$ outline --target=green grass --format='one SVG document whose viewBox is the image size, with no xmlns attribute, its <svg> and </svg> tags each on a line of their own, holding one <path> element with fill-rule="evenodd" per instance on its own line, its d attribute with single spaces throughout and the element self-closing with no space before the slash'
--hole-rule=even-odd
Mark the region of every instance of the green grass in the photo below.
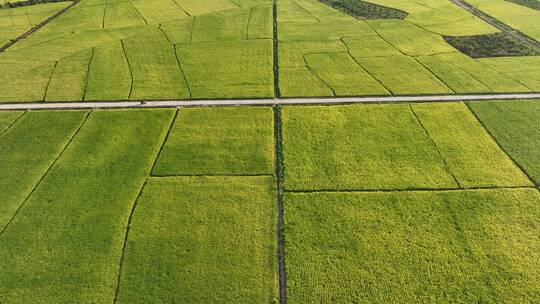
<svg viewBox="0 0 540 304">
<path fill-rule="evenodd" d="M 519 165 L 523 167 L 536 184 L 540 184 L 540 164 L 538 160 L 540 159 L 540 129 L 538 125 L 538 121 L 540 116 L 540 104 L 535 100 L 533 101 L 520 101 L 498 102 L 474 103 L 469 104 L 472 110 L 506 151 Z"/>
<path fill-rule="evenodd" d="M 150 37 L 128 39 L 123 42 L 128 62 L 133 78 L 133 84 L 132 93 L 130 99 L 136 100 L 155 99 L 171 99 L 180 98 L 185 99 L 189 98 L 190 94 L 182 72 L 178 64 L 175 53 L 174 46 L 164 38 L 160 37 L 148 36 Z"/>
<path fill-rule="evenodd" d="M 0 232 L 12 217 L 16 211 L 49 168 L 82 123 L 87 113 L 80 111 L 72 111 L 68 112 L 27 112 L 6 132 L 0 136 L 0 153 L 3 173 L 0 178 L 0 226 Z M 22 113 L 8 112 L 12 118 L 20 116 Z M 3 112 L 2 118 L 7 118 Z"/>
<path fill-rule="evenodd" d="M 425 67 L 440 79 L 455 92 L 472 93 L 489 93 L 491 90 L 462 69 L 456 69 L 454 65 L 446 61 L 440 56 L 421 56 L 417 57 L 417 61 Z"/>
<path fill-rule="evenodd" d="M 406 55 L 413 56 L 434 54 L 448 52 L 453 52 L 456 50 L 445 42 L 440 35 L 435 34 L 402 20 L 378 20 L 374 21 L 368 21 L 377 33 L 384 39 Z"/>
<path fill-rule="evenodd" d="M 530 90 L 536 92 L 540 91 L 540 78 L 537 73 L 540 68 L 540 56 L 529 56 L 527 57 L 516 57 L 494 58 L 485 58 L 478 60 L 483 64 L 501 73 L 504 73 L 507 77 L 519 82 Z"/>
<path fill-rule="evenodd" d="M 277 290 L 275 224 L 276 219 L 274 185 L 272 177 L 175 177 L 171 178 L 151 178 L 145 187 L 134 215 L 126 249 L 119 294 L 119 303 L 145 302 L 210 303 L 220 302 L 233 303 L 277 303 Z"/>
<path fill-rule="evenodd" d="M 128 100 L 131 87 L 131 73 L 122 46 L 121 42 L 108 43 L 95 48 L 92 60 L 89 67 L 88 81 L 85 93 L 85 100 Z M 115 81 L 109 81 L 112 77 Z"/>
<path fill-rule="evenodd" d="M 457 186 L 448 172 L 435 147 L 417 122 L 408 105 L 364 105 L 358 106 L 323 107 L 287 107 L 283 109 L 283 153 L 285 173 L 285 185 L 287 189 L 302 190 L 329 189 L 335 190 L 356 189 L 448 188 Z"/>
<path fill-rule="evenodd" d="M 204 108 L 184 109 L 180 110 L 176 121 L 172 128 L 167 142 L 164 146 L 153 173 L 159 175 L 217 174 L 273 174 L 274 145 L 273 134 L 273 117 L 271 108 L 246 108 Z"/>
<path fill-rule="evenodd" d="M 23 112 L 18 111 L 14 111 L 12 112 L 0 112 L 0 134 L 2 133 L 10 127 L 22 114 L 23 116 Z"/>
<path fill-rule="evenodd" d="M 59 10 L 69 5 L 71 3 L 66 1 L 66 2 L 47 3 L 11 8 L 4 8 L 0 9 L 0 45 L 7 43 L 9 39 L 14 39 L 28 30 L 32 27 L 40 23 Z"/>
<path fill-rule="evenodd" d="M 88 73 L 88 67 L 93 54 L 93 50 L 86 50 L 62 59 L 56 64 L 46 91 L 45 101 L 80 101 L 83 99 L 87 81 Z"/>
<path fill-rule="evenodd" d="M 274 98 L 272 2 L 268 0 L 130 0 L 82 0 L 78 4 L 36 32 L 11 47 L 0 55 L 0 102 L 43 101 L 48 101 L 210 99 L 233 98 Z M 476 60 L 463 55 L 444 40 L 443 36 L 473 36 L 499 33 L 497 29 L 446 0 L 417 1 L 407 0 L 373 0 L 369 2 L 389 8 L 369 10 L 364 17 L 388 17 L 370 14 L 396 9 L 409 15 L 403 20 L 391 19 L 364 20 L 355 18 L 317 0 L 278 0 L 277 5 L 277 23 L 279 88 L 283 97 L 350 96 L 364 95 L 441 94 L 493 92 L 499 93 L 536 91 L 539 85 L 535 74 L 538 61 L 533 57 L 503 58 Z M 6 42 L 69 3 L 63 2 L 36 5 L 0 11 L 0 42 Z M 505 21 L 535 38 L 540 31 L 536 21 L 537 10 L 500 0 L 489 3 L 483 0 L 469 0 L 497 16 L 508 11 Z M 359 68 L 342 54 L 315 55 L 314 53 L 347 53 L 361 64 Z M 89 65 L 85 54 L 94 53 Z M 51 69 L 56 63 L 58 69 L 53 76 Z M 309 58 L 309 67 L 304 58 Z"/>
<path fill-rule="evenodd" d="M 54 68 L 54 63 L 45 63 L 33 61 L 23 58 L 16 58 L 5 56 L 0 56 L 0 100 L 7 102 L 36 101 L 42 101 L 52 72 Z M 19 67 L 16 69 L 11 68 L 15 65 Z"/>
<path fill-rule="evenodd" d="M 440 104 L 404 105 L 372 105 L 329 107 L 289 107 L 284 109 L 283 114 L 285 184 L 287 189 L 298 190 L 397 189 L 424 188 L 459 188 L 532 186 L 530 181 L 486 132 L 463 103 L 444 103 Z"/>
<path fill-rule="evenodd" d="M 279 81 L 280 87 L 280 92 L 282 97 L 302 97 L 333 96 L 333 92 L 331 88 L 323 82 L 306 67 L 291 67 L 289 68 L 280 68 L 280 77 Z"/>
<path fill-rule="evenodd" d="M 288 303 L 434 303 L 534 303 L 540 299 L 539 270 L 536 265 L 539 258 L 540 208 L 540 196 L 535 188 L 514 190 L 487 190 L 435 192 L 287 194 L 285 200 L 285 220 Z"/>
<path fill-rule="evenodd" d="M 489 15 L 514 28 L 521 31 L 535 39 L 540 39 L 540 11 L 513 3 L 511 1 L 497 0 L 468 0 L 467 2 Z"/>
<path fill-rule="evenodd" d="M 194 19 L 192 33 L 190 42 L 228 41 L 243 40 L 247 38 L 248 21 L 250 17 L 250 10 L 235 10 L 234 13 L 230 12 L 214 13 L 216 14 L 198 16 Z"/>
<path fill-rule="evenodd" d="M 150 169 L 173 114 L 173 110 L 149 110 L 145 111 L 96 111 L 91 114 L 81 130 L 36 189 L 0 239 L 0 292 L 4 303 L 49 303 L 54 302 L 71 303 L 92 301 L 99 303 L 112 302 L 115 293 L 120 256 L 126 226 L 131 207 Z M 28 160 L 32 160 L 31 156 L 21 155 Z M 60 116 L 67 113 L 55 112 Z"/>
<path fill-rule="evenodd" d="M 447 104 L 434 104 L 412 105 L 413 110 L 444 158 L 450 170 L 459 182 L 461 187 L 498 187 L 531 186 L 531 183 L 523 173 L 499 147 L 470 112 L 466 105 L 459 103 L 451 103 Z"/>
<path fill-rule="evenodd" d="M 249 40 L 247 41 L 182 44 L 176 46 L 178 60 L 183 70 L 193 98 L 226 98 L 273 97 L 272 40 Z"/>
<path fill-rule="evenodd" d="M 514 92 L 529 92 L 530 90 L 515 80 L 503 74 L 499 71 L 495 70 L 484 64 L 479 60 L 475 60 L 459 53 L 454 53 L 448 54 L 435 55 L 437 58 L 447 64 L 456 66 L 463 71 L 490 89 L 493 93 Z"/>
<path fill-rule="evenodd" d="M 352 57 L 357 58 L 378 57 L 398 56 L 402 54 L 395 48 L 387 42 L 378 36 L 365 36 L 363 37 L 353 37 L 343 38 L 343 41 L 347 46 Z"/>
<path fill-rule="evenodd" d="M 279 43 L 278 62 L 280 69 L 280 73 L 284 68 L 293 67 L 305 67 L 304 54 L 329 53 L 340 53 L 347 52 L 347 49 L 341 40 L 334 40 L 326 41 L 286 41 Z"/>
<path fill-rule="evenodd" d="M 326 84 L 333 89 L 336 95 L 342 96 L 351 95 L 387 95 L 390 93 L 378 81 L 371 76 L 355 62 L 353 58 L 347 53 L 320 53 L 305 55 L 305 61 L 310 70 L 315 74 Z"/>
<path fill-rule="evenodd" d="M 403 56 L 397 56 L 393 57 L 373 58 L 360 58 L 356 60 L 367 72 L 381 82 L 392 94 L 452 94 L 453 92 L 448 86 L 436 77 L 428 70 L 411 57 Z"/>
</svg>

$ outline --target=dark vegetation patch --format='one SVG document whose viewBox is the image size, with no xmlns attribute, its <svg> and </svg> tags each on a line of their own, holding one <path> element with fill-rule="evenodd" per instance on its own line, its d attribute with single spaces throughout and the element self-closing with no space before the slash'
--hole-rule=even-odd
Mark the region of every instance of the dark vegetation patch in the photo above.
<svg viewBox="0 0 540 304">
<path fill-rule="evenodd" d="M 8 2 L 4 3 L 6 4 L 0 5 L 0 8 L 4 9 L 17 7 L 34 5 L 39 4 L 47 3 L 62 2 L 67 0 L 26 0 L 24 1 Z"/>
<path fill-rule="evenodd" d="M 481 35 L 458 37 L 453 37 L 445 36 L 444 39 L 451 45 L 463 53 L 473 58 L 497 57 L 514 56 L 531 56 L 540 55 L 540 50 L 524 43 L 503 32 Z"/>
<path fill-rule="evenodd" d="M 510 2 L 536 10 L 540 10 L 540 1 L 536 0 L 505 0 L 509 2 Z"/>
<path fill-rule="evenodd" d="M 404 19 L 409 13 L 396 9 L 378 5 L 362 1 L 354 0 L 318 0 L 321 2 L 335 9 L 359 19 Z"/>
</svg>

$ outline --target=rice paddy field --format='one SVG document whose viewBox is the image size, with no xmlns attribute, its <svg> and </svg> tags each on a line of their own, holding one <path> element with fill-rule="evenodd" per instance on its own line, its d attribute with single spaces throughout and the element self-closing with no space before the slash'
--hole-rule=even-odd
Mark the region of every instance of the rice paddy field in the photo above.
<svg viewBox="0 0 540 304">
<path fill-rule="evenodd" d="M 0 1 L 0 103 L 25 106 L 23 110 L 0 110 L 0 303 L 290 303 L 540 303 L 540 99 L 495 100 L 496 94 L 540 93 L 540 1 L 534 0 L 45 0 Z M 309 104 L 330 97 L 403 96 L 416 98 L 415 102 L 335 104 Z M 141 108 L 101 108 L 96 102 L 86 109 L 71 107 L 85 102 L 136 101 Z M 63 110 L 35 110 L 46 102 L 62 102 Z M 212 106 L 188 106 L 187 100 L 210 100 Z M 306 104 L 278 105 L 293 97 L 302 97 Z M 472 94 L 477 101 L 447 101 Z M 271 100 L 270 105 L 254 106 L 260 99 Z M 424 94 L 439 101 L 420 101 Z M 174 100 L 176 108 L 158 101 Z M 244 98 L 252 106 L 238 106 Z"/>
<path fill-rule="evenodd" d="M 374 0 L 370 2 L 345 0 L 153 0 L 78 0 L 67 11 L 25 37 L 18 40 L 19 35 L 35 27 L 50 15 L 72 3 L 68 1 L 0 8 L 0 45 L 17 41 L 0 52 L 0 102 L 165 100 L 296 97 L 367 96 L 482 93 L 519 93 L 540 91 L 537 73 L 540 68 L 540 42 L 535 46 L 528 45 L 448 0 Z M 486 1 L 475 0 L 468 3 L 531 39 L 539 39 L 540 17 L 537 5 L 505 0 Z"/>
<path fill-rule="evenodd" d="M 0 248 L 0 294 L 3 303 L 278 303 L 283 289 L 288 303 L 534 303 L 540 301 L 540 195 L 539 191 L 540 109 L 538 101 L 528 101 L 362 105 L 108 110 L 0 112 Z M 283 258 L 285 273 L 278 271 L 278 259 Z M 286 276 L 286 286 L 278 284 L 280 276 Z"/>
</svg>

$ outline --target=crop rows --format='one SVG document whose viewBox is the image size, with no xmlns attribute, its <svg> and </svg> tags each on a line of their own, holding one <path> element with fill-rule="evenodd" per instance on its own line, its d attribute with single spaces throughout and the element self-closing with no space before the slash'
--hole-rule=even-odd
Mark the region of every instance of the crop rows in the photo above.
<svg viewBox="0 0 540 304">
<path fill-rule="evenodd" d="M 263 1 L 247 1 L 238 5 L 228 1 L 210 1 L 206 4 L 192 1 L 112 1 L 106 3 L 85 0 L 31 36 L 11 47 L 0 56 L 3 70 L 1 78 L 11 79 L 11 88 L 0 93 L 0 99 L 12 101 L 49 101 L 177 99 L 231 97 L 269 97 L 273 95 L 271 7 Z"/>
<path fill-rule="evenodd" d="M 268 98 L 281 91 L 282 97 L 385 95 L 523 92 L 540 91 L 540 86 L 533 72 L 539 68 L 538 51 L 526 47 L 465 10 L 445 0 L 437 0 L 425 6 L 411 0 L 390 1 L 374 0 L 373 4 L 362 3 L 354 10 L 368 14 L 367 19 L 358 19 L 316 0 L 278 0 L 275 13 L 269 0 L 207 0 L 203 2 L 188 0 L 115 0 L 109 1 L 83 0 L 42 28 L 0 53 L 0 101 L 64 101 L 143 100 L 222 98 Z M 5 24 L 6 33 L 0 40 L 7 41 L 35 24 L 53 6 L 68 5 L 63 2 L 0 10 L 0 25 Z M 512 18 L 500 20 L 534 38 L 538 11 L 502 0 L 493 5 L 479 1 L 479 8 L 499 19 L 500 7 L 506 8 Z M 384 11 L 401 12 L 399 16 L 384 13 L 372 15 L 365 5 Z M 272 41 L 274 29 L 278 38 L 275 46 Z M 350 5 L 345 2 L 335 1 L 335 5 Z M 273 29 L 273 12 L 278 21 Z"/>
<path fill-rule="evenodd" d="M 285 283 L 288 303 L 324 301 L 353 302 L 363 298 L 376 302 L 409 302 L 429 298 L 439 302 L 474 301 L 519 303 L 538 300 L 538 267 L 531 267 L 537 257 L 540 194 L 537 189 L 540 172 L 536 161 L 540 131 L 534 123 L 540 113 L 536 102 L 509 102 L 311 107 L 257 108 L 198 108 L 174 110 L 144 110 L 9 112 L 0 113 L 0 149 L 3 167 L 11 174 L 0 176 L 0 208 L 0 290 L 3 302 L 183 302 L 270 302 L 279 300 L 278 281 Z"/>
<path fill-rule="evenodd" d="M 437 1 L 428 7 L 418 6 L 411 1 L 375 1 L 374 3 L 390 6 L 410 13 L 404 20 L 357 20 L 310 0 L 294 1 L 284 0 L 279 2 L 278 16 L 280 83 L 282 95 L 286 97 L 303 96 L 336 96 L 475 93 L 537 91 L 539 87 L 534 82 L 538 77 L 515 73 L 511 70 L 531 68 L 537 69 L 537 50 L 524 46 L 456 5 Z M 512 67 L 502 64 L 507 58 L 495 58 L 501 56 L 517 56 Z M 474 57 L 488 57 L 489 64 Z"/>
</svg>

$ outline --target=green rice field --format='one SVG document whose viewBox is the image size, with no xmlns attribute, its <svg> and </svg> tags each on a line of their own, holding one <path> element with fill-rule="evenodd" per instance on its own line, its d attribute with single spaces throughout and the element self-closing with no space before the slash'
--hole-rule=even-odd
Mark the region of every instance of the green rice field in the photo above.
<svg viewBox="0 0 540 304">
<path fill-rule="evenodd" d="M 164 100 L 301 97 L 365 96 L 485 93 L 516 93 L 539 92 L 540 47 L 527 46 L 473 14 L 448 0 L 374 0 L 370 2 L 345 0 L 155 0 L 81 0 L 66 11 L 23 39 L 16 38 L 71 2 L 60 2 L 0 8 L 0 46 L 15 39 L 16 43 L 0 52 L 0 102 L 52 102 L 138 100 Z M 540 14 L 537 8 L 505 0 L 488 1 L 468 1 L 481 11 L 532 39 L 540 39 Z"/>
<path fill-rule="evenodd" d="M 0 291 L 3 303 L 280 303 L 404 303 L 532 303 L 539 301 L 540 209 L 538 154 L 540 147 L 540 108 L 537 101 L 495 101 L 491 102 L 318 106 L 307 106 L 109 110 L 0 112 L 0 194 Z M 277 264 L 282 257 L 286 272 L 282 273 Z"/>
<path fill-rule="evenodd" d="M 57 303 L 232 303 L 291 304 L 402 303 L 525 304 L 540 303 L 540 98 L 540 32 L 540 0 L 0 0 L 0 304 Z"/>
</svg>

